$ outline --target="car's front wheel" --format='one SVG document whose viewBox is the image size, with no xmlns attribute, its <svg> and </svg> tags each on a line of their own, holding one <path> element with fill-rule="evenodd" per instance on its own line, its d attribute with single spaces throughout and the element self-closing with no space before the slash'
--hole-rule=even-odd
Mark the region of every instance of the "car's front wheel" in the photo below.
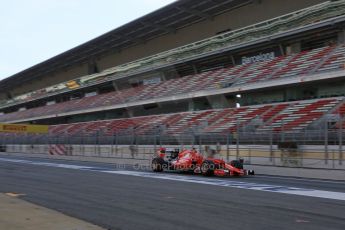
<svg viewBox="0 0 345 230">
<path fill-rule="evenodd" d="M 207 160 L 205 160 L 202 164 L 200 168 L 201 174 L 205 176 L 210 176 L 214 175 L 214 172 L 215 166 L 214 162 Z"/>
<path fill-rule="evenodd" d="M 255 174 L 254 170 L 248 170 L 248 175 L 255 175 Z"/>
</svg>

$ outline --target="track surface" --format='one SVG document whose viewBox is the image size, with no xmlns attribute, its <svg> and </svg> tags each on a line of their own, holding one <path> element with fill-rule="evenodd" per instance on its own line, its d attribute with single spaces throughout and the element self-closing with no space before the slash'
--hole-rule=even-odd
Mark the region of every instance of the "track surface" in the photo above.
<svg viewBox="0 0 345 230">
<path fill-rule="evenodd" d="M 210 184 L 188 183 L 183 181 L 169 180 L 139 176 L 124 175 L 113 173 L 105 173 L 101 170 L 118 170 L 113 165 L 68 161 L 26 158 L 20 158 L 0 157 L 4 159 L 15 159 L 28 160 L 32 162 L 44 162 L 83 166 L 90 166 L 93 170 L 83 170 L 53 167 L 48 164 L 46 166 L 0 160 L 0 193 L 13 192 L 26 194 L 22 199 L 50 208 L 109 229 L 249 229 L 344 229 L 345 224 L 345 201 L 337 199 L 328 199 L 238 188 L 218 186 Z M 345 182 L 341 182 L 264 176 L 254 176 L 256 177 L 214 179 L 226 183 L 250 183 L 320 190 L 341 194 L 345 193 Z M 164 177 L 171 177 L 171 173 L 159 174 Z M 189 178 L 192 176 L 177 175 L 175 176 Z M 196 175 L 195 180 L 205 180 Z"/>
</svg>

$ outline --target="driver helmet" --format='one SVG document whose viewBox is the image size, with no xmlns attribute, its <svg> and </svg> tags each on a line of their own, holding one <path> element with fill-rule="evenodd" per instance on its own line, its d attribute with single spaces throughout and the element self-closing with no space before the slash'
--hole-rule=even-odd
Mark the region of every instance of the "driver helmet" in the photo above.
<svg viewBox="0 0 345 230">
<path fill-rule="evenodd" d="M 164 148 L 159 148 L 158 153 L 159 157 L 164 158 L 165 157 L 166 149 Z"/>
</svg>

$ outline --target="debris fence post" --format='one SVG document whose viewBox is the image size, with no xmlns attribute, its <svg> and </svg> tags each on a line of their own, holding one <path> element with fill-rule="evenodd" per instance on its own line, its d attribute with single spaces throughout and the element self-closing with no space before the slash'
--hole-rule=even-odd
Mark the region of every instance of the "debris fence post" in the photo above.
<svg viewBox="0 0 345 230">
<path fill-rule="evenodd" d="M 112 135 L 111 150 L 111 155 L 113 158 L 114 155 L 114 151 L 116 135 L 113 133 Z"/>
<path fill-rule="evenodd" d="M 158 134 L 154 133 L 154 141 L 153 139 L 154 143 L 154 153 L 153 153 L 154 155 L 157 151 L 157 142 L 156 144 L 157 140 L 157 135 Z"/>
<path fill-rule="evenodd" d="M 325 154 L 325 164 L 328 164 L 329 153 L 328 152 L 328 123 L 327 119 L 325 119 L 324 128 L 324 138 Z"/>
<path fill-rule="evenodd" d="M 84 133 L 79 134 L 81 135 L 81 149 L 80 154 L 83 156 L 85 156 L 85 138 L 83 134 Z"/>
<path fill-rule="evenodd" d="M 339 165 L 342 165 L 343 157 L 343 150 L 342 152 L 343 145 L 342 147 L 343 143 L 342 144 L 343 140 L 343 117 L 340 117 L 340 121 L 339 126 L 340 124 L 339 131 L 339 141 L 338 139 L 339 143 Z"/>
<path fill-rule="evenodd" d="M 236 138 L 236 159 L 240 158 L 239 157 L 239 141 L 240 137 L 239 128 L 239 122 L 237 117 L 236 122 L 236 135 L 237 133 Z"/>
<path fill-rule="evenodd" d="M 227 150 L 227 162 L 231 161 L 230 160 L 230 145 L 229 147 L 230 143 L 230 132 L 228 132 L 226 138 L 226 142 L 227 148 L 226 146 Z"/>
<path fill-rule="evenodd" d="M 197 136 L 198 138 L 199 152 L 200 153 L 202 153 L 202 143 L 201 136 L 199 135 Z"/>
<path fill-rule="evenodd" d="M 269 142 L 270 148 L 269 146 L 270 150 L 270 162 L 274 162 L 273 159 L 273 137 L 272 126 L 269 131 Z"/>
<path fill-rule="evenodd" d="M 118 151 L 118 133 L 116 130 L 115 135 L 115 153 L 117 157 Z"/>
</svg>

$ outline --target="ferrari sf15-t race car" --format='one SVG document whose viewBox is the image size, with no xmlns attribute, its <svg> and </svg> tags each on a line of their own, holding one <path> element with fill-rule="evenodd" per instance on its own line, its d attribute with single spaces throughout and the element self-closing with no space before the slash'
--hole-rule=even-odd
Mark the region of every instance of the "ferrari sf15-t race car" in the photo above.
<svg viewBox="0 0 345 230">
<path fill-rule="evenodd" d="M 210 158 L 206 158 L 194 149 L 190 150 L 184 150 L 180 153 L 178 149 L 172 150 L 166 150 L 165 148 L 161 148 L 158 152 L 156 157 L 152 161 L 152 170 L 155 172 L 161 172 L 165 170 L 171 170 L 178 171 L 191 172 L 197 174 L 201 174 L 205 176 L 237 176 L 254 175 L 254 170 L 249 170 L 243 169 L 243 160 L 233 160 L 228 163 L 221 159 Z"/>
</svg>

